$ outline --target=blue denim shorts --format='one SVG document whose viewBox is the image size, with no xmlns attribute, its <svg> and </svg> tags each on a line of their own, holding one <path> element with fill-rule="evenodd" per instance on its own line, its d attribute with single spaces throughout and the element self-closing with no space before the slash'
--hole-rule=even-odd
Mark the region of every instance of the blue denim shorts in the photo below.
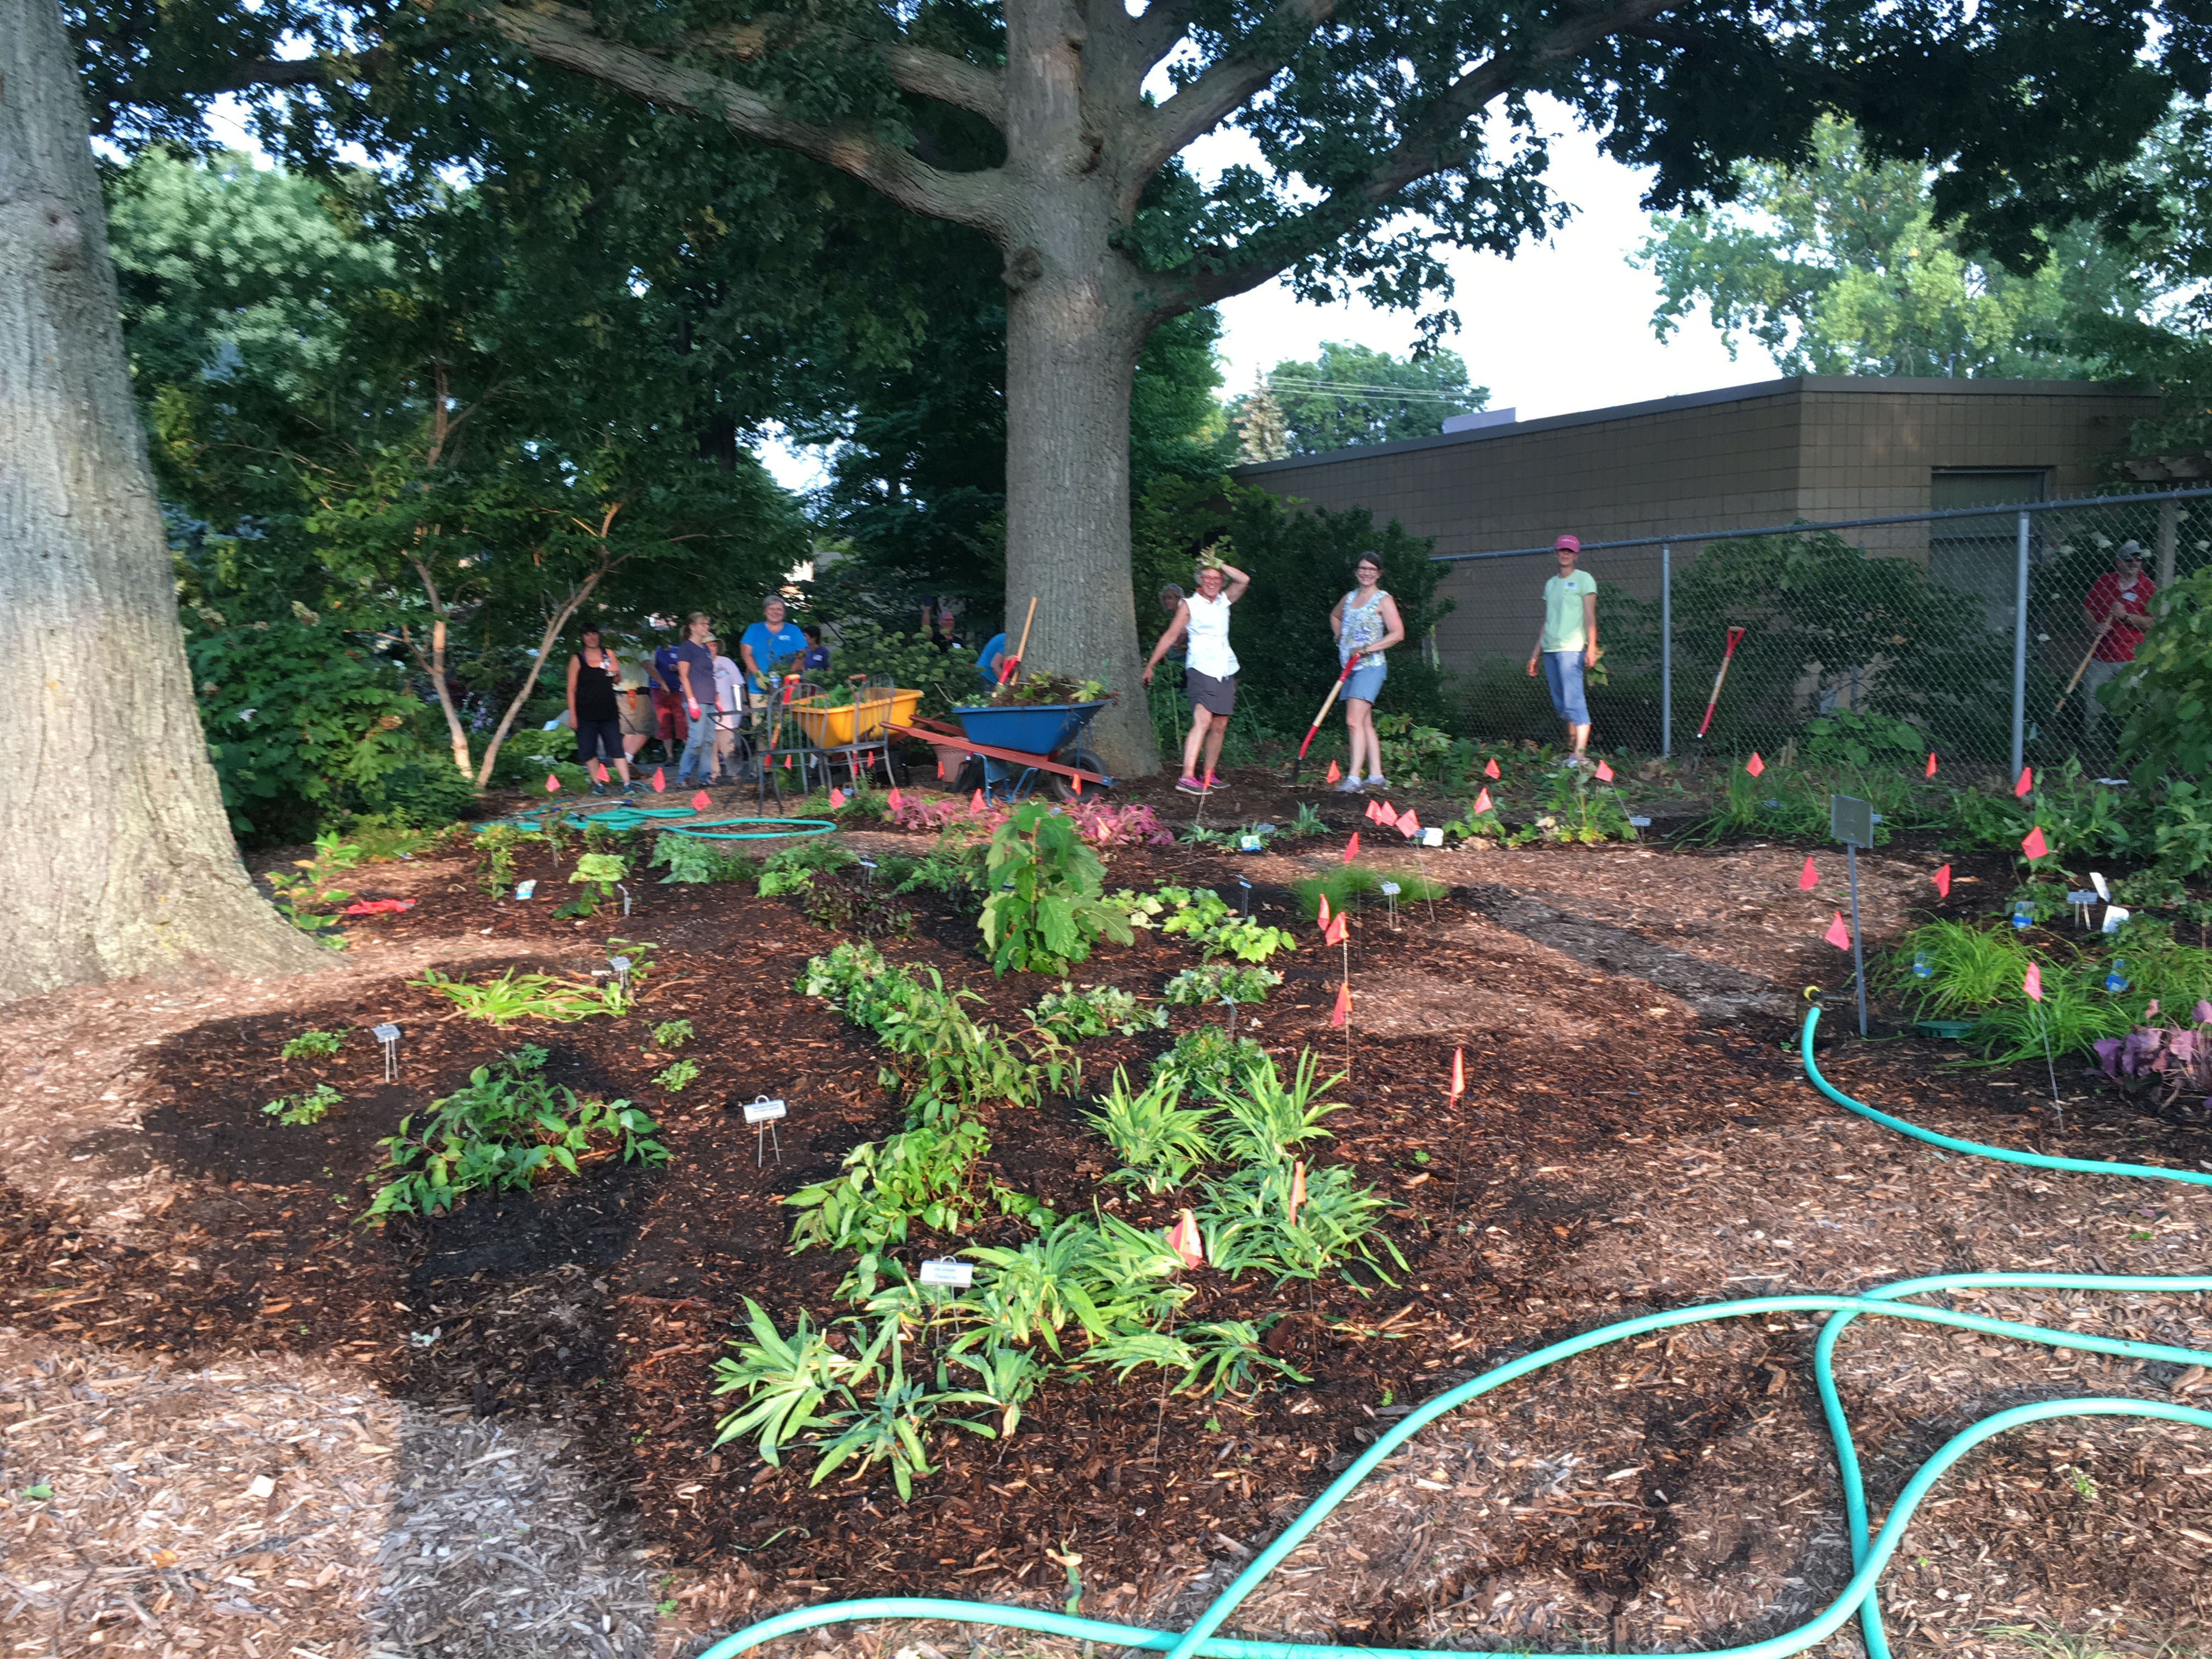
<svg viewBox="0 0 2212 1659">
<path fill-rule="evenodd" d="M 1583 650 L 1577 649 L 1542 653 L 1544 675 L 1557 715 L 1568 725 L 1580 726 L 1590 723 L 1584 693 Z"/>
<path fill-rule="evenodd" d="M 1387 674 L 1387 662 L 1363 661 L 1346 679 L 1340 695 L 1343 701 L 1360 700 L 1371 704 L 1375 702 Z"/>
</svg>

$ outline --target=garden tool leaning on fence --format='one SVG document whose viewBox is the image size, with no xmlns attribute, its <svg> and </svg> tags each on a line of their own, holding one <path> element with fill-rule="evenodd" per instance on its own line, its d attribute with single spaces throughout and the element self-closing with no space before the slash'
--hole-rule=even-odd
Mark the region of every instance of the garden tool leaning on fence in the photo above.
<svg viewBox="0 0 2212 1659">
<path fill-rule="evenodd" d="M 1701 740 L 1705 735 L 1711 722 L 1735 649 L 1747 630 L 1741 627 L 1730 627 L 1727 633 L 1723 661 L 1717 673 L 1713 687 L 1696 736 Z"/>
</svg>

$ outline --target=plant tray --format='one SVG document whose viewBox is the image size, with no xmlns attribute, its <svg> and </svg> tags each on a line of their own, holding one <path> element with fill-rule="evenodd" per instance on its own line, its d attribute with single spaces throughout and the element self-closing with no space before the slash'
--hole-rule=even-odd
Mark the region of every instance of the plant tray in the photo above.
<svg viewBox="0 0 2212 1659">
<path fill-rule="evenodd" d="M 1963 1038 L 1972 1030 L 1974 1022 L 1947 1019 L 1932 1019 L 1915 1022 L 1915 1029 L 1922 1036 L 1940 1040 L 1953 1041 Z"/>
</svg>

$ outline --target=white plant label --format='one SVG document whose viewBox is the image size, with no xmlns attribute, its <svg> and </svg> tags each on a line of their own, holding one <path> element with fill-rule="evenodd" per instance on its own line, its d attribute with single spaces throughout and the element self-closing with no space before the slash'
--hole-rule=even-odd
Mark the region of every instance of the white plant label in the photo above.
<svg viewBox="0 0 2212 1659">
<path fill-rule="evenodd" d="M 529 901 L 532 896 L 537 881 L 533 878 L 519 883 L 515 888 L 514 897 L 519 901 Z"/>
<path fill-rule="evenodd" d="M 744 1121 L 750 1125 L 764 1123 L 785 1118 L 787 1115 L 787 1104 L 782 1099 L 757 1099 L 744 1105 Z"/>
<path fill-rule="evenodd" d="M 2121 926 L 2130 918 L 2131 913 L 2129 909 L 2115 905 L 2107 905 L 2101 928 L 2102 933 L 2113 934 L 2118 933 Z"/>
<path fill-rule="evenodd" d="M 1255 853 L 1261 850 L 1262 844 L 1259 836 L 1248 834 L 1240 837 L 1239 851 L 1249 853 Z"/>
<path fill-rule="evenodd" d="M 2092 871 L 2089 878 L 2098 899 L 2109 902 L 2111 896 L 2108 884 L 2100 872 Z"/>
<path fill-rule="evenodd" d="M 919 1279 L 921 1285 L 968 1288 L 973 1285 L 973 1267 L 971 1264 L 950 1259 L 926 1260 L 921 1264 Z"/>
<path fill-rule="evenodd" d="M 1386 896 L 1396 896 L 1401 890 L 1400 884 L 1390 881 L 1386 881 L 1382 884 L 1379 890 Z"/>
<path fill-rule="evenodd" d="M 2066 902 L 2071 906 L 2085 907 L 2097 903 L 2101 896 L 2093 890 L 2069 890 Z"/>
<path fill-rule="evenodd" d="M 397 1041 L 401 1034 L 400 1028 L 395 1024 L 386 1023 L 372 1027 L 372 1036 L 380 1043 L 390 1043 Z"/>
<path fill-rule="evenodd" d="M 616 975 L 627 975 L 632 965 L 631 959 L 625 956 L 618 956 L 610 959 L 610 967 Z"/>
<path fill-rule="evenodd" d="M 1424 828 L 1421 833 L 1421 844 L 1426 847 L 1441 848 L 1443 845 L 1443 830 L 1441 827 Z"/>
</svg>

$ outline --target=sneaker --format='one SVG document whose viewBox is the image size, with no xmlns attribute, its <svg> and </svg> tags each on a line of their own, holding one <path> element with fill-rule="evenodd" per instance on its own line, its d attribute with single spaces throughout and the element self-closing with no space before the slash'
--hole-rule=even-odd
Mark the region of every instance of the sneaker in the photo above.
<svg viewBox="0 0 2212 1659">
<path fill-rule="evenodd" d="M 605 797 L 608 792 L 606 784 L 593 781 L 590 787 L 590 793 L 595 796 Z"/>
<path fill-rule="evenodd" d="M 634 779 L 622 782 L 619 793 L 622 796 L 627 797 L 635 793 L 639 786 Z"/>
<path fill-rule="evenodd" d="M 1369 776 L 1366 781 L 1366 787 L 1380 789 L 1386 789 L 1389 787 L 1385 777 L 1378 773 Z"/>
<path fill-rule="evenodd" d="M 1335 787 L 1337 793 L 1361 793 L 1364 787 L 1358 775 L 1351 775 L 1343 779 Z"/>
<path fill-rule="evenodd" d="M 1205 779 L 1205 788 L 1209 793 L 1213 789 L 1218 787 L 1218 781 L 1217 774 L 1210 770 Z"/>
<path fill-rule="evenodd" d="M 1178 792 L 1194 795 L 1206 793 L 1205 786 L 1194 776 L 1184 775 L 1178 780 L 1175 787 Z"/>
</svg>

